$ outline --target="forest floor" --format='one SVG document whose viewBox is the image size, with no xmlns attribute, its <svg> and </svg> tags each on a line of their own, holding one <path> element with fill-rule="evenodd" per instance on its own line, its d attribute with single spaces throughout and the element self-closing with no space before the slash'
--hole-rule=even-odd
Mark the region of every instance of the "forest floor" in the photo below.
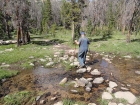
<svg viewBox="0 0 140 105">
<path fill-rule="evenodd" d="M 0 85 L 1 85 L 0 90 L 0 96 L 1 98 L 0 103 L 2 104 L 6 102 L 9 105 L 12 103 L 16 105 L 20 104 L 22 98 L 23 98 L 22 102 L 28 105 L 34 102 L 38 95 L 40 97 L 35 104 L 40 105 L 41 100 L 45 100 L 49 103 L 45 105 L 52 105 L 57 102 L 62 100 L 65 105 L 73 105 L 74 103 L 80 105 L 86 105 L 89 103 L 95 103 L 98 105 L 108 105 L 109 102 L 101 100 L 101 94 L 105 91 L 108 86 L 108 82 L 104 82 L 103 84 L 97 85 L 94 84 L 92 89 L 90 93 L 89 92 L 85 92 L 84 88 L 78 88 L 78 94 L 72 93 L 71 94 L 71 90 L 75 90 L 70 82 L 74 81 L 76 77 L 79 79 L 83 77 L 88 78 L 93 77 L 93 79 L 97 78 L 88 74 L 90 73 L 78 74 L 75 72 L 78 69 L 70 65 L 71 61 L 68 61 L 72 58 L 69 56 L 69 60 L 59 61 L 57 57 L 59 54 L 59 59 L 63 59 L 61 57 L 68 54 L 69 50 L 75 51 L 75 48 L 78 49 L 78 46 L 73 45 L 71 41 L 71 35 L 69 31 L 58 31 L 55 37 L 42 35 L 35 35 L 31 36 L 32 43 L 18 47 L 14 44 L 6 45 L 2 45 L 0 48 L 0 80 L 1 78 Z M 99 37 L 96 36 L 92 38 L 88 38 L 93 41 L 90 43 L 89 61 L 88 63 L 92 70 L 97 69 L 101 72 L 101 76 L 106 80 L 117 82 L 118 86 L 113 93 L 121 90 L 122 85 L 130 90 L 135 96 L 140 96 L 140 90 L 139 92 L 140 85 L 139 81 L 140 81 L 139 75 L 140 65 L 139 58 L 140 60 L 140 53 L 139 46 L 140 44 L 138 35 L 133 42 L 128 45 L 125 41 L 125 36 L 119 32 L 115 32 L 113 36 L 109 39 L 103 40 Z M 65 85 L 60 86 L 59 83 L 64 77 L 67 77 L 68 81 Z M 124 100 L 111 100 L 115 102 L 118 101 L 122 103 L 128 103 Z M 113 75 L 113 77 L 110 77 L 111 72 Z M 53 61 L 53 64 L 48 64 Z M 58 99 L 53 100 L 55 97 Z M 138 103 L 140 102 L 138 97 Z M 5 94 L 7 96 L 4 98 Z"/>
</svg>

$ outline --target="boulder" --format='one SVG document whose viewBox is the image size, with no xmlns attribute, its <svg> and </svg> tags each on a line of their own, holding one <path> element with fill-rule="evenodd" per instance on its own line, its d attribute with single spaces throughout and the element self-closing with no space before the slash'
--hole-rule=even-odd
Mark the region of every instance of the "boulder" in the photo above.
<svg viewBox="0 0 140 105">
<path fill-rule="evenodd" d="M 95 78 L 93 81 L 94 84 L 100 84 L 104 82 L 104 81 L 103 77 L 97 77 L 99 78 Z"/>
<path fill-rule="evenodd" d="M 109 87 L 112 88 L 114 88 L 118 86 L 115 82 L 111 81 L 109 83 Z"/>
<path fill-rule="evenodd" d="M 115 98 L 118 98 L 127 100 L 130 104 L 135 104 L 133 103 L 137 100 L 136 96 L 135 96 L 130 92 L 124 92 L 121 91 L 117 92 L 114 94 Z"/>
<path fill-rule="evenodd" d="M 111 94 L 107 92 L 103 92 L 102 97 L 103 101 L 105 98 L 105 100 L 109 100 L 113 99 L 112 95 Z"/>
<path fill-rule="evenodd" d="M 78 73 L 85 73 L 86 72 L 86 68 L 82 68 L 76 71 Z"/>
<path fill-rule="evenodd" d="M 64 80 L 63 78 L 59 84 L 62 85 L 66 83 L 68 79 L 66 78 L 64 78 Z"/>
<path fill-rule="evenodd" d="M 91 73 L 91 75 L 101 75 L 101 73 L 98 69 L 94 69 Z"/>
</svg>

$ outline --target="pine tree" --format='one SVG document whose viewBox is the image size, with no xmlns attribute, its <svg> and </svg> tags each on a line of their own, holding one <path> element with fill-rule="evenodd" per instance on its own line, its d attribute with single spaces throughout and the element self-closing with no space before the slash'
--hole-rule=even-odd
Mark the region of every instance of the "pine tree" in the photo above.
<svg viewBox="0 0 140 105">
<path fill-rule="evenodd" d="M 48 32 L 48 29 L 50 29 L 52 22 L 52 15 L 51 4 L 50 0 L 46 0 L 44 3 L 42 15 L 43 15 L 42 20 L 42 31 L 44 32 Z"/>
</svg>

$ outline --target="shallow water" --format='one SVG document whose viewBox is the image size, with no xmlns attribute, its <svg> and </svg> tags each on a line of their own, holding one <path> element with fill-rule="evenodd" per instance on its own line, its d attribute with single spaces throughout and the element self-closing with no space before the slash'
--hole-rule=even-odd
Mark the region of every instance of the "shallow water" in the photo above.
<svg viewBox="0 0 140 105">
<path fill-rule="evenodd" d="M 32 91 L 37 93 L 43 91 L 54 93 L 58 92 L 60 95 L 60 100 L 67 97 L 75 100 L 79 100 L 89 102 L 97 102 L 97 99 L 99 99 L 101 95 L 101 93 L 105 90 L 108 85 L 108 82 L 104 82 L 103 84 L 99 85 L 93 85 L 92 91 L 89 93 L 84 90 L 84 88 L 79 88 L 79 94 L 73 94 L 69 91 L 72 89 L 78 89 L 76 88 L 72 88 L 74 87 L 68 84 L 64 86 L 60 86 L 59 83 L 63 78 L 67 77 L 69 82 L 75 79 L 75 78 L 79 78 L 83 77 L 88 78 L 88 77 L 97 78 L 95 77 L 94 77 L 88 73 L 82 74 L 76 74 L 75 70 L 69 71 L 65 71 L 64 69 L 60 68 L 47 68 L 37 67 L 32 70 L 25 70 L 20 73 L 17 76 L 7 79 L 7 81 L 3 83 L 1 89 L 0 87 L 0 91 L 1 97 L 13 92 L 25 90 Z M 98 69 L 102 72 L 102 76 L 106 79 L 104 80 L 110 80 L 115 82 L 119 85 L 116 91 L 121 90 L 122 85 L 130 89 L 132 93 L 133 93 L 138 96 L 140 96 L 140 75 L 136 74 L 135 73 L 136 70 L 140 70 L 140 63 L 139 59 L 126 59 L 118 57 L 112 58 L 114 59 L 110 61 L 113 63 L 108 63 L 106 60 L 102 59 L 102 55 L 97 57 L 92 59 L 88 63 L 92 68 L 93 69 Z"/>
</svg>

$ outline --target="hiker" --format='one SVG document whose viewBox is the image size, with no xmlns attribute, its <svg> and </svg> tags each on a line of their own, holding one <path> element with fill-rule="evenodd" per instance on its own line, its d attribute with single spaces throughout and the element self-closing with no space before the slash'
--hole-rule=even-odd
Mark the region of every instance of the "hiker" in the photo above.
<svg viewBox="0 0 140 105">
<path fill-rule="evenodd" d="M 86 67 L 85 66 L 86 56 L 88 49 L 89 41 L 85 36 L 85 32 L 81 32 L 81 36 L 78 42 L 76 39 L 75 42 L 78 46 L 79 44 L 79 48 L 78 59 L 80 64 L 80 68 Z"/>
</svg>

